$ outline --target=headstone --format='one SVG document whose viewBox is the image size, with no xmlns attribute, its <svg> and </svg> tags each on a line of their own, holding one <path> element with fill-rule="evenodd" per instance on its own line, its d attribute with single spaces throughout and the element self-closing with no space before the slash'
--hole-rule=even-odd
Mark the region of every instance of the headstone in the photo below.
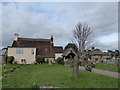
<svg viewBox="0 0 120 90">
<path fill-rule="evenodd" d="M 49 65 L 52 65 L 51 60 L 49 60 Z"/>
</svg>

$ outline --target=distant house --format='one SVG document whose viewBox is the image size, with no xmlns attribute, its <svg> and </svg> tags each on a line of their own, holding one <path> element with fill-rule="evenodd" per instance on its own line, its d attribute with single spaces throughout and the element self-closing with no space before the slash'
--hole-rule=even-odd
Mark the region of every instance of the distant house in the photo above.
<svg viewBox="0 0 120 90">
<path fill-rule="evenodd" d="M 90 57 L 87 58 L 91 61 L 99 62 L 103 62 L 105 60 L 113 60 L 111 59 L 115 58 L 116 54 L 115 56 L 115 52 L 111 51 L 112 52 L 104 52 L 99 49 L 91 49 L 93 50 L 89 50 L 84 53 L 88 53 L 86 54 Z M 119 56 L 119 55 L 118 54 L 118 56 Z"/>
<path fill-rule="evenodd" d="M 44 58 L 45 61 L 50 60 L 52 60 L 52 62 L 55 58 L 55 53 L 53 39 L 52 35 L 50 39 L 45 39 L 29 38 L 23 38 L 18 36 L 18 34 L 15 34 L 14 37 L 14 42 L 13 40 L 12 46 L 8 47 L 8 56 L 14 56 L 16 62 L 22 64 L 22 63 L 31 64 L 35 62 L 36 58 Z"/>
<path fill-rule="evenodd" d="M 107 60 L 110 61 L 108 60 L 112 61 L 117 60 L 120 56 L 120 52 L 118 50 L 114 51 L 104 52 L 97 48 L 93 48 L 90 50 L 84 50 L 82 56 L 82 61 L 98 62 L 102 62 Z M 63 55 L 64 61 L 66 65 L 70 65 L 72 63 L 72 59 L 70 59 L 70 56 L 74 57 L 77 53 L 77 49 L 78 50 L 75 44 L 71 43 L 68 44 L 68 46 L 67 44 L 63 53 Z M 79 61 L 81 61 L 80 58 Z"/>
<path fill-rule="evenodd" d="M 55 59 L 59 58 L 57 57 L 62 57 L 63 51 L 63 47 L 61 46 L 56 46 L 54 47 L 55 53 Z"/>
<path fill-rule="evenodd" d="M 91 58 L 88 59 L 92 59 L 91 60 L 96 62 L 101 61 L 102 57 L 104 54 L 100 49 L 93 49 L 95 50 L 88 51 L 88 52 L 91 57 Z"/>
</svg>

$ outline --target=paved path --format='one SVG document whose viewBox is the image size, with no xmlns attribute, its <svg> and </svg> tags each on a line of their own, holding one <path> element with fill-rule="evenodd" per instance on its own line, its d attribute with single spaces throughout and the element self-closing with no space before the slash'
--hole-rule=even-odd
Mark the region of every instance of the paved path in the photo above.
<svg viewBox="0 0 120 90">
<path fill-rule="evenodd" d="M 105 75 L 119 79 L 120 79 L 120 73 L 109 71 L 102 70 L 96 69 L 93 68 L 92 71 L 93 72 L 100 74 Z M 80 65 L 79 69 L 84 70 L 85 70 L 85 67 L 81 67 Z"/>
</svg>

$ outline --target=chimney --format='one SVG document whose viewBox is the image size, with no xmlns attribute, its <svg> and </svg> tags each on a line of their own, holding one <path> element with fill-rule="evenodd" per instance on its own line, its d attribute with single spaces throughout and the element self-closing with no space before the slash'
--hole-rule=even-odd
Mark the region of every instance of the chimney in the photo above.
<svg viewBox="0 0 120 90">
<path fill-rule="evenodd" d="M 51 36 L 51 43 L 53 43 L 53 36 Z"/>
<path fill-rule="evenodd" d="M 14 34 L 14 41 L 17 41 L 18 39 L 19 34 L 18 36 L 18 34 Z"/>
</svg>

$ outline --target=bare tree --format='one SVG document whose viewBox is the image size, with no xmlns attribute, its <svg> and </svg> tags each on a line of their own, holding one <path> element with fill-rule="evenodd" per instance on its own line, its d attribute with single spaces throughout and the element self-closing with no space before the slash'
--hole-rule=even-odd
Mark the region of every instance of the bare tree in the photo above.
<svg viewBox="0 0 120 90">
<path fill-rule="evenodd" d="M 92 45 L 91 39 L 93 38 L 92 33 L 91 27 L 87 26 L 89 25 L 87 24 L 78 23 L 73 32 L 74 33 L 74 37 L 77 43 L 78 47 L 77 57 L 74 58 L 74 64 L 73 75 L 75 78 L 79 78 L 77 77 L 80 76 L 75 74 L 79 74 L 79 65 L 78 64 L 79 60 L 77 59 L 81 59 L 82 61 L 83 52 L 87 46 Z"/>
<path fill-rule="evenodd" d="M 85 48 L 93 44 L 92 40 L 93 42 L 93 33 L 91 29 L 92 28 L 87 25 L 89 24 L 86 24 L 78 23 L 74 30 L 74 37 L 78 44 L 78 47 L 81 52 L 84 50 L 85 50 Z"/>
</svg>

